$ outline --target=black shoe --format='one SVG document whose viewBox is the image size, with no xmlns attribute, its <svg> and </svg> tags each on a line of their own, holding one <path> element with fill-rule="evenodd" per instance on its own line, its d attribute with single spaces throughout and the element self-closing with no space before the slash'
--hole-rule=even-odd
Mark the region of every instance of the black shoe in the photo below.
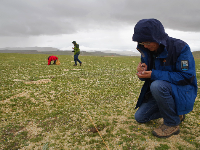
<svg viewBox="0 0 200 150">
<path fill-rule="evenodd" d="M 82 63 L 80 63 L 80 65 L 81 67 Z"/>
</svg>

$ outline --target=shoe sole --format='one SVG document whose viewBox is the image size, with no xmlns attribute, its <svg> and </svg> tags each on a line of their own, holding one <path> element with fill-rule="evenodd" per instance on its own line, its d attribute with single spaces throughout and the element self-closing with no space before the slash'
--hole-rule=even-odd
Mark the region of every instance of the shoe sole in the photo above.
<svg viewBox="0 0 200 150">
<path fill-rule="evenodd" d="M 162 136 L 156 135 L 158 134 L 154 131 L 152 131 L 152 134 L 157 137 L 160 138 L 167 138 L 172 136 L 173 135 L 178 135 L 180 133 L 180 129 L 177 130 L 177 131 L 168 136 Z"/>
</svg>

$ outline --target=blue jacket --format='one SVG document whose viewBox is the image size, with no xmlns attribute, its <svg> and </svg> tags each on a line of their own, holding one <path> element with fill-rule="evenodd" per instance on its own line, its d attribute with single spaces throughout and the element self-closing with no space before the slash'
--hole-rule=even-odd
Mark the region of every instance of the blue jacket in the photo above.
<svg viewBox="0 0 200 150">
<path fill-rule="evenodd" d="M 136 107 L 136 108 L 140 107 L 144 99 L 144 97 L 150 85 L 150 81 L 161 80 L 171 83 L 172 91 L 172 95 L 175 101 L 176 106 L 177 114 L 180 115 L 186 114 L 193 110 L 195 99 L 197 95 L 197 83 L 195 67 L 195 62 L 191 51 L 189 45 L 182 40 L 173 38 L 168 36 L 165 32 L 164 28 L 159 20 L 153 19 L 143 19 L 136 24 L 134 33 L 133 37 L 133 41 L 142 42 L 155 42 L 163 45 L 164 49 L 155 59 L 155 69 L 152 69 L 151 79 L 140 79 L 146 82 L 143 85 Z M 138 44 L 137 48 L 141 54 L 141 62 L 146 64 L 148 66 L 147 70 L 149 70 L 149 64 L 151 61 L 150 53 L 148 49 L 144 48 L 144 46 Z"/>
</svg>

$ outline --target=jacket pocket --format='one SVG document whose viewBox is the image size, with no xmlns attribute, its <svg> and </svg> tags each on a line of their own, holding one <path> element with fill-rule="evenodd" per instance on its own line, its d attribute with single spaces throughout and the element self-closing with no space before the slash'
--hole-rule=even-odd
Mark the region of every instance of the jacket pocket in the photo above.
<svg viewBox="0 0 200 150">
<path fill-rule="evenodd" d="M 195 99 L 194 87 L 190 85 L 186 85 L 184 86 L 179 86 L 177 87 L 177 91 L 178 99 L 176 99 L 177 108 L 179 112 L 187 112 L 192 110 L 193 108 L 194 103 Z"/>
</svg>

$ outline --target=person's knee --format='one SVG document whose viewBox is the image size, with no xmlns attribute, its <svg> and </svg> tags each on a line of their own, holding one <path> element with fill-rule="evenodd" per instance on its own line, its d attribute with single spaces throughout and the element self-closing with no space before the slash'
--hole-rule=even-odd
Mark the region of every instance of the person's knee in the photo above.
<svg viewBox="0 0 200 150">
<path fill-rule="evenodd" d="M 135 120 L 140 123 L 140 118 L 138 114 L 136 112 L 135 114 Z"/>
<path fill-rule="evenodd" d="M 155 80 L 157 81 L 153 81 L 150 86 L 150 88 L 151 92 L 159 90 L 161 88 L 160 85 L 161 85 L 159 80 Z"/>
<path fill-rule="evenodd" d="M 162 92 L 163 90 L 165 92 L 166 91 L 170 91 L 171 90 L 171 86 L 170 83 L 169 83 L 165 81 L 159 80 L 155 80 L 157 81 L 153 81 L 150 86 L 151 93 L 152 92 L 157 91 L 155 92 L 160 91 Z"/>
<path fill-rule="evenodd" d="M 166 86 L 164 81 L 156 80 L 157 81 L 153 81 L 150 86 L 150 90 L 153 95 L 155 94 L 162 93 L 165 91 L 167 91 Z"/>
<path fill-rule="evenodd" d="M 150 90 L 152 94 L 156 101 L 158 101 L 161 99 L 157 98 L 158 95 L 163 95 L 163 91 L 162 93 L 163 90 L 162 89 L 161 82 L 157 80 L 158 81 L 153 81 L 150 86 Z"/>
<path fill-rule="evenodd" d="M 144 123 L 148 121 L 145 121 L 144 117 L 138 112 L 136 112 L 135 115 L 135 120 L 139 123 Z"/>
</svg>

